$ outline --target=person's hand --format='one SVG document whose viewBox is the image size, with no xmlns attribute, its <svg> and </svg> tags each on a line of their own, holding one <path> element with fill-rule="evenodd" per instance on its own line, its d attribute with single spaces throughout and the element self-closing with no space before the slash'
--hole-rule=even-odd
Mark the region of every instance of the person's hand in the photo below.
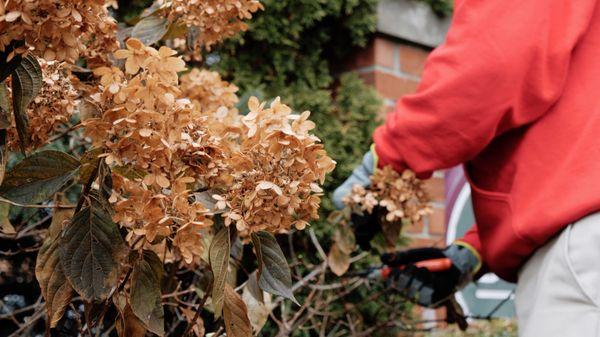
<svg viewBox="0 0 600 337">
<path fill-rule="evenodd" d="M 471 249 L 459 243 L 451 245 L 445 249 L 431 248 L 418 248 L 396 253 L 382 255 L 381 259 L 384 264 L 394 268 L 389 279 L 390 286 L 399 291 L 410 300 L 420 305 L 428 307 L 438 307 L 442 305 L 471 280 L 480 267 L 481 263 L 478 254 Z M 430 260 L 449 258 L 452 262 L 450 268 L 443 270 L 432 271 L 425 267 L 417 267 L 415 263 Z"/>
<path fill-rule="evenodd" d="M 370 151 L 365 154 L 360 165 L 354 169 L 352 175 L 345 180 L 343 184 L 336 188 L 333 194 L 333 203 L 337 209 L 343 209 L 345 205 L 343 199 L 351 193 L 354 186 L 357 185 L 367 188 L 371 183 L 370 179 L 374 172 L 377 165 L 377 157 L 372 146 Z M 357 244 L 364 250 L 370 249 L 370 240 L 380 231 L 380 226 L 378 220 L 378 211 L 374 210 L 371 214 L 367 213 L 357 214 L 355 213 L 351 215 L 351 220 Z"/>
<path fill-rule="evenodd" d="M 371 184 L 370 178 L 373 174 L 377 165 L 377 157 L 373 148 L 373 146 L 370 151 L 365 154 L 361 164 L 353 170 L 352 174 L 338 187 L 336 189 L 333 194 L 333 203 L 337 209 L 343 209 L 345 205 L 344 204 L 343 199 L 351 193 L 354 186 L 359 185 L 366 188 Z"/>
</svg>

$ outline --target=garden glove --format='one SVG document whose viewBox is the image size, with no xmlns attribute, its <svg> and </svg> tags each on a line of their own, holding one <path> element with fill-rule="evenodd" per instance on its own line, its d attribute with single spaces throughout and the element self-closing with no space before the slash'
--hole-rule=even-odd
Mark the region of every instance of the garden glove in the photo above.
<svg viewBox="0 0 600 337">
<path fill-rule="evenodd" d="M 377 157 L 373 145 L 370 151 L 365 154 L 361 164 L 355 168 L 351 176 L 333 192 L 333 203 L 337 209 L 343 209 L 345 205 L 343 199 L 351 193 L 354 186 L 357 185 L 367 188 L 371 183 L 370 179 L 374 172 L 377 165 Z M 359 214 L 355 213 L 351 215 L 351 220 L 357 244 L 364 250 L 370 249 L 370 242 L 376 234 L 380 231 L 380 227 L 378 219 L 378 211 L 374 210 L 371 214 L 367 213 Z"/>
<path fill-rule="evenodd" d="M 471 248 L 461 243 L 455 243 L 442 250 L 438 248 L 418 248 L 396 253 L 382 255 L 381 259 L 384 264 L 394 268 L 389 278 L 390 286 L 398 290 L 410 300 L 420 305 L 428 307 L 438 307 L 442 305 L 470 281 L 480 268 L 481 260 L 478 253 Z M 449 269 L 438 271 L 431 271 L 427 268 L 415 266 L 415 263 L 422 261 L 449 258 L 452 263 Z"/>
<path fill-rule="evenodd" d="M 345 180 L 339 187 L 337 187 L 333 194 L 333 203 L 337 209 L 343 209 L 345 205 L 344 204 L 343 199 L 351 193 L 354 186 L 359 185 L 367 188 L 371 184 L 370 178 L 374 173 L 375 169 L 377 166 L 377 157 L 373 145 L 370 151 L 365 154 L 361 164 L 355 168 L 350 177 Z"/>
</svg>

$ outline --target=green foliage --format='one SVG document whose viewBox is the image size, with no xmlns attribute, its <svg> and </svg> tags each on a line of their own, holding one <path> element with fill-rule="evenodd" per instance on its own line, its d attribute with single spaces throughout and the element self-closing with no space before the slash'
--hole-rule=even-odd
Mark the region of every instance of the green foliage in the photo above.
<svg viewBox="0 0 600 337">
<path fill-rule="evenodd" d="M 423 2 L 429 5 L 436 14 L 441 17 L 445 17 L 451 15 L 454 7 L 453 0 L 419 0 L 417 1 Z"/>
<path fill-rule="evenodd" d="M 315 93 L 315 89 L 329 89 L 333 82 L 330 66 L 332 61 L 338 60 L 352 51 L 352 47 L 364 46 L 376 26 L 376 18 L 375 14 L 376 0 L 334 0 L 326 1 L 304 0 L 288 0 L 282 1 L 264 0 L 265 11 L 259 13 L 251 23 L 250 29 L 237 39 L 225 43 L 218 51 L 221 59 L 218 68 L 244 90 L 265 85 L 266 94 L 280 93 L 281 88 L 292 88 L 296 91 L 308 89 L 321 98 L 324 93 Z"/>
</svg>

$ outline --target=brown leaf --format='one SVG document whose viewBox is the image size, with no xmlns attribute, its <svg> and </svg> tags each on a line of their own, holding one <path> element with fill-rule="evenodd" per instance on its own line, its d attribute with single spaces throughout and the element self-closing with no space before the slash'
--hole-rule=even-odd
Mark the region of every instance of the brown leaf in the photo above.
<svg viewBox="0 0 600 337">
<path fill-rule="evenodd" d="M 248 281 L 243 289 L 242 296 L 243 301 L 247 304 L 249 319 L 256 334 L 260 331 L 267 321 L 269 314 L 274 306 L 271 300 L 271 294 L 263 291 L 258 287 L 256 271 L 249 276 Z"/>
<path fill-rule="evenodd" d="M 333 273 L 339 276 L 343 275 L 348 269 L 350 265 L 350 255 L 342 251 L 336 243 L 334 243 L 331 248 L 328 258 L 328 264 Z"/>
<path fill-rule="evenodd" d="M 124 309 L 120 316 L 120 320 L 116 324 L 116 329 L 119 337 L 142 337 L 146 336 L 146 329 L 143 323 L 136 317 L 131 308 L 129 304 L 126 304 Z"/>
<path fill-rule="evenodd" d="M 64 273 L 63 268 L 60 262 L 59 251 L 60 238 L 59 237 L 60 231 L 55 230 L 51 230 L 49 235 L 44 242 L 38 254 L 36 262 L 35 274 L 41 289 L 42 295 L 46 301 L 46 309 L 50 322 L 50 327 L 55 327 L 58 321 L 60 320 L 72 298 L 74 292 Z"/>
<path fill-rule="evenodd" d="M 209 257 L 210 265 L 212 269 L 214 278 L 212 294 L 212 300 L 215 316 L 220 317 L 223 306 L 223 293 L 227 278 L 230 252 L 230 240 L 228 227 L 224 227 L 214 236 L 209 249 Z"/>
<path fill-rule="evenodd" d="M 356 246 L 356 242 L 354 232 L 351 227 L 343 223 L 339 223 L 334 234 L 334 242 L 336 243 L 339 250 L 349 255 L 355 250 Z"/>
<path fill-rule="evenodd" d="M 100 117 L 101 113 L 100 109 L 97 104 L 88 99 L 84 98 L 85 99 L 81 99 L 78 107 L 80 119 L 84 121 L 91 118 L 96 118 Z"/>
<path fill-rule="evenodd" d="M 16 234 L 16 230 L 15 229 L 11 223 L 9 217 L 9 213 L 11 205 L 7 203 L 0 203 L 0 232 L 1 232 L 5 234 Z"/>
<path fill-rule="evenodd" d="M 224 299 L 223 314 L 227 336 L 230 337 L 252 337 L 252 329 L 246 305 L 238 293 L 237 294 L 230 285 L 226 284 L 224 290 Z"/>
<path fill-rule="evenodd" d="M 381 215 L 379 219 L 385 241 L 386 247 L 391 248 L 389 249 L 395 248 L 401 232 L 403 225 L 402 219 L 391 221 L 386 220 L 385 216 Z"/>
<path fill-rule="evenodd" d="M 204 320 L 200 317 L 196 317 L 196 320 L 193 325 L 192 331 L 195 335 L 197 337 L 204 337 L 205 335 L 205 331 Z M 183 307 L 179 308 L 185 317 L 188 324 L 192 324 L 192 322 L 194 319 L 196 312 L 197 311 L 187 308 Z"/>
<path fill-rule="evenodd" d="M 49 231 L 48 235 L 52 237 L 58 237 L 62 231 L 65 220 L 70 220 L 74 213 L 74 209 L 62 208 L 55 208 L 53 214 L 51 223 L 49 227 Z M 54 200 L 54 204 L 62 204 L 67 202 L 67 199 L 61 194 L 57 194 Z"/>
</svg>

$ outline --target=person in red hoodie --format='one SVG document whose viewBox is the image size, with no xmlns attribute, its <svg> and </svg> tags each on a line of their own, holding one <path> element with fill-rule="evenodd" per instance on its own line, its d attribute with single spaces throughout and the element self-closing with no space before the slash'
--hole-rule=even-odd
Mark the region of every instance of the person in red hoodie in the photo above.
<svg viewBox="0 0 600 337">
<path fill-rule="evenodd" d="M 474 257 L 488 270 L 509 281 L 517 282 L 516 303 L 520 336 L 600 336 L 600 0 L 456 0 L 453 21 L 445 42 L 430 54 L 417 93 L 400 98 L 395 110 L 374 134 L 374 147 L 352 177 L 333 194 L 337 205 L 355 183 L 366 185 L 375 166 L 391 165 L 397 171 L 411 169 L 422 177 L 429 177 L 433 171 L 463 164 L 470 183 L 477 224 L 465 237 L 442 253 L 463 262 L 460 273 L 473 274 L 477 268 Z"/>
</svg>

